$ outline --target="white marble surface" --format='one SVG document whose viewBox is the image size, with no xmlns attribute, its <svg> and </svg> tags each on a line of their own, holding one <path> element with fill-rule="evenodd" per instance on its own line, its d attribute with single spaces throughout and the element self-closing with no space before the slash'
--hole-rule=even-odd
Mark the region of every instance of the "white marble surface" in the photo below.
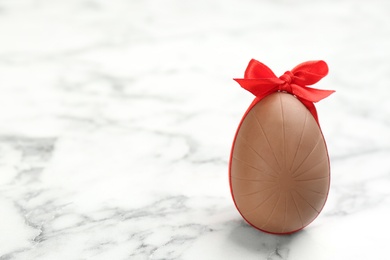
<svg viewBox="0 0 390 260">
<path fill-rule="evenodd" d="M 386 0 L 357 1 L 353 0 L 314 1 L 304 0 L 221 0 L 217 1 L 163 0 L 100 0 L 0 0 L 0 259 L 226 259 L 344 259 L 385 259 L 390 257 L 388 247 L 390 224 L 390 2 Z M 329 199 L 321 215 L 303 231 L 289 236 L 267 235 L 251 228 L 241 219 L 230 197 L 227 168 L 231 142 L 240 119 L 253 97 L 234 82 L 232 77 L 241 77 L 250 58 L 261 60 L 280 74 L 307 59 L 325 59 L 329 64 L 330 74 L 315 87 L 337 90 L 336 94 L 316 104 L 331 158 L 332 181 Z"/>
</svg>

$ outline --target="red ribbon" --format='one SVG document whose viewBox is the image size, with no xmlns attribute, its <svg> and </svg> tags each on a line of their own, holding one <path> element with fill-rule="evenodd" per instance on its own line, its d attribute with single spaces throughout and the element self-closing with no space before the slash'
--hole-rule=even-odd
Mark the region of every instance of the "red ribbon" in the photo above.
<svg viewBox="0 0 390 260">
<path fill-rule="evenodd" d="M 248 65 L 243 79 L 233 79 L 240 84 L 240 86 L 249 91 L 257 97 L 251 107 L 260 100 L 268 95 L 278 91 L 281 91 L 289 93 L 297 97 L 309 110 L 317 122 L 318 124 L 318 116 L 313 102 L 317 102 L 327 97 L 335 91 L 333 90 L 324 90 L 306 87 L 309 85 L 313 85 L 328 74 L 328 66 L 323 60 L 305 62 L 298 65 L 290 71 L 288 71 L 278 78 L 272 71 L 272 70 L 262 63 L 256 60 L 252 59 Z"/>
</svg>

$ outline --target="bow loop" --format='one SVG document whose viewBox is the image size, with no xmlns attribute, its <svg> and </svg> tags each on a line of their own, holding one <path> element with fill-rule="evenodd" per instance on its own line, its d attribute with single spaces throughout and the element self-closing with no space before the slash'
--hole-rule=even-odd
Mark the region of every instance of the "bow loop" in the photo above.
<svg viewBox="0 0 390 260">
<path fill-rule="evenodd" d="M 257 97 L 256 100 L 257 102 L 268 95 L 278 91 L 287 92 L 297 97 L 310 111 L 318 122 L 317 116 L 313 102 L 317 102 L 327 97 L 335 91 L 331 90 L 324 90 L 306 87 L 309 85 L 313 85 L 328 74 L 328 65 L 322 60 L 304 62 L 298 65 L 291 70 L 286 72 L 278 78 L 272 71 L 271 69 L 259 61 L 252 59 L 249 63 L 246 69 L 245 74 L 243 79 L 233 79 L 240 84 L 240 86 L 249 91 Z"/>
<path fill-rule="evenodd" d="M 245 72 L 244 78 L 248 79 L 253 78 L 276 78 L 276 76 L 270 68 L 264 64 L 254 59 L 251 59 L 249 63 Z"/>
<path fill-rule="evenodd" d="M 319 61 L 308 61 L 300 64 L 295 67 L 292 71 L 295 77 L 295 83 L 299 85 L 312 85 L 316 83 L 328 74 L 328 68 L 327 64 L 323 61 L 321 60 L 317 60 Z"/>
</svg>

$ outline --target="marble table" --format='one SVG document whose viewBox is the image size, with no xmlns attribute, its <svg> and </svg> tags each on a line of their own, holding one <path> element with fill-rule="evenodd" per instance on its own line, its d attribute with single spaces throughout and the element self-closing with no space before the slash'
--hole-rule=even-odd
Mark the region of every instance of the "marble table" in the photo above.
<svg viewBox="0 0 390 260">
<path fill-rule="evenodd" d="M 265 259 L 385 259 L 389 257 L 390 205 L 390 2 L 386 0 L 356 1 L 218 0 L 214 1 L 164 0 L 114 0 L 110 1 L 76 0 L 1 0 L 0 7 L 0 260 L 29 259 Z M 231 78 L 242 76 L 247 63 L 253 57 L 267 64 L 279 75 L 305 60 L 325 59 L 331 71 L 316 87 L 337 90 L 332 96 L 316 104 L 331 160 L 332 182 L 328 201 L 320 216 L 309 226 L 300 232 L 286 236 L 268 235 L 248 226 L 239 215 L 231 199 L 228 180 L 228 163 L 231 144 L 238 123 L 254 96 L 239 87 Z"/>
</svg>

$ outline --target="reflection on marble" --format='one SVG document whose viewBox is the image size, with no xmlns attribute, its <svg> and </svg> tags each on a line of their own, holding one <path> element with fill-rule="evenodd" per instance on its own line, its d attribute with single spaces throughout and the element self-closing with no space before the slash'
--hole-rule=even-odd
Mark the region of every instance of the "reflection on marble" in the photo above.
<svg viewBox="0 0 390 260">
<path fill-rule="evenodd" d="M 359 1 L 351 0 L 336 1 L 234 0 L 198 1 L 180 0 L 146 1 L 40 0 L 5 0 L 0 2 L 0 259 L 273 259 L 387 259 L 387 235 L 390 231 L 390 102 L 390 2 L 386 0 Z M 329 199 L 321 215 L 303 231 L 289 236 L 276 236 L 262 233 L 250 227 L 241 219 L 231 200 L 227 175 L 227 166 L 231 143 L 238 123 L 253 97 L 230 79 L 241 76 L 250 58 L 262 60 L 280 74 L 307 59 L 325 59 L 330 67 L 330 75 L 315 86 L 319 88 L 336 89 L 337 93 L 317 104 L 322 129 L 327 140 L 332 166 L 332 182 Z"/>
</svg>

